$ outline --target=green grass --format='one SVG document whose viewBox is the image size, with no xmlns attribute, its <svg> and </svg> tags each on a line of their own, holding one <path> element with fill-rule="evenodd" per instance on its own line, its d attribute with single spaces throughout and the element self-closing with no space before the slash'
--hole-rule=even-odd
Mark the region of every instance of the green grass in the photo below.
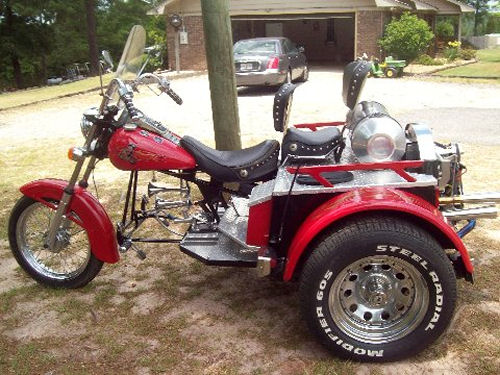
<svg viewBox="0 0 500 375">
<path fill-rule="evenodd" d="M 448 77 L 451 76 L 458 77 L 491 78 L 489 77 L 500 78 L 500 49 L 490 49 L 488 50 L 479 50 L 478 53 L 479 62 L 468 65 L 449 69 L 436 73 L 436 75 Z"/>
<path fill-rule="evenodd" d="M 74 94 L 97 88 L 100 86 L 99 77 L 93 77 L 66 84 L 60 85 L 26 89 L 0 95 L 0 110 L 6 109 L 29 104 Z M 111 79 L 112 75 L 110 74 L 104 76 L 103 82 L 105 86 Z"/>
</svg>

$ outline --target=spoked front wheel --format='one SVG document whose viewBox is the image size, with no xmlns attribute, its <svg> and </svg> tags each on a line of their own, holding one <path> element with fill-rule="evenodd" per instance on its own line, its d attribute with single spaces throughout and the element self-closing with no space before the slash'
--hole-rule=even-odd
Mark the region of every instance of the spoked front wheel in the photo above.
<svg viewBox="0 0 500 375">
<path fill-rule="evenodd" d="M 9 220 L 9 238 L 10 246 L 14 256 L 21 267 L 36 281 L 47 286 L 59 288 L 77 288 L 86 285 L 98 274 L 104 264 L 92 254 L 86 231 L 71 221 L 65 220 L 56 234 L 56 242 L 53 249 L 46 248 L 45 242 L 53 215 L 56 211 L 28 197 L 22 197 L 14 207 Z"/>
<path fill-rule="evenodd" d="M 361 361 L 391 361 L 401 359 L 417 353 L 435 341 L 446 329 L 454 311 L 456 295 L 456 281 L 451 263 L 438 243 L 426 232 L 410 223 L 398 218 L 374 217 L 350 222 L 327 235 L 320 240 L 305 265 L 302 275 L 300 289 L 303 311 L 309 327 L 325 346 L 340 356 Z"/>
</svg>

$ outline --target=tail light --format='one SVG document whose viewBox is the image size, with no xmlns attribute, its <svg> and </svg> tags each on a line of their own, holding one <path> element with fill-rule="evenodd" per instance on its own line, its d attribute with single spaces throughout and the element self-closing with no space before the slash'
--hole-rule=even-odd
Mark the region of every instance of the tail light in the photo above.
<svg viewBox="0 0 500 375">
<path fill-rule="evenodd" d="M 278 69 L 279 65 L 279 58 L 277 57 L 273 57 L 268 61 L 267 68 L 268 69 Z"/>
</svg>

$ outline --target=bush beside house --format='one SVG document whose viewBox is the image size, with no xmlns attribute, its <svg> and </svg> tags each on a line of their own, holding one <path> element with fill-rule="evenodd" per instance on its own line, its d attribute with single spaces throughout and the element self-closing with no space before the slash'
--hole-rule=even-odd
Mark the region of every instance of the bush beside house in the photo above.
<svg viewBox="0 0 500 375">
<path fill-rule="evenodd" d="M 434 34 L 426 21 L 405 11 L 399 19 L 394 19 L 386 26 L 384 36 L 379 40 L 379 44 L 386 53 L 394 56 L 400 59 L 404 59 L 411 62 L 427 49 L 434 38 Z"/>
</svg>

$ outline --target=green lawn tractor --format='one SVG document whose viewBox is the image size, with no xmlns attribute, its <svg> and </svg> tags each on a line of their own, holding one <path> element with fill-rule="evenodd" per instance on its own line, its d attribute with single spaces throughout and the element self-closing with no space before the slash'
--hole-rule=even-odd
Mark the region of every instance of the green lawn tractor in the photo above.
<svg viewBox="0 0 500 375">
<path fill-rule="evenodd" d="M 406 65 L 406 60 L 393 60 L 392 56 L 388 56 L 383 63 L 380 63 L 378 58 L 372 58 L 372 66 L 371 75 L 374 77 L 382 77 L 384 76 L 388 78 L 393 78 L 402 76 L 403 72 L 403 69 Z"/>
</svg>

